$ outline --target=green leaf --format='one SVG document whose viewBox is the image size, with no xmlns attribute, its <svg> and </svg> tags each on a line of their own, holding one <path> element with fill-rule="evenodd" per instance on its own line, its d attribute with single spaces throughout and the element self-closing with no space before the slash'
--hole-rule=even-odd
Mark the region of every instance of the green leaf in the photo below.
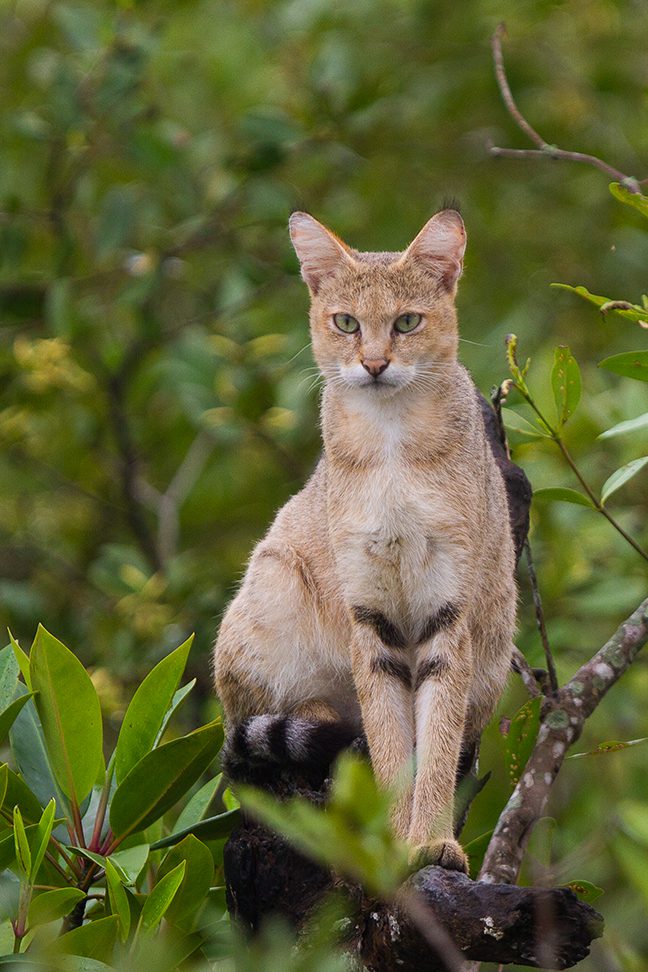
<svg viewBox="0 0 648 972">
<path fill-rule="evenodd" d="M 166 913 L 167 920 L 172 923 L 186 925 L 190 928 L 195 922 L 200 905 L 208 894 L 214 878 L 214 860 L 208 847 L 193 835 L 189 835 L 171 849 L 162 862 L 158 876 L 162 877 L 172 872 L 183 860 L 186 866 L 182 882 Z"/>
<path fill-rule="evenodd" d="M 648 429 L 648 412 L 646 412 L 636 418 L 624 421 L 601 433 L 597 438 L 604 439 L 632 432 L 636 432 L 644 429 Z"/>
<path fill-rule="evenodd" d="M 280 802 L 267 793 L 249 786 L 238 786 L 237 790 L 244 808 L 287 839 L 302 852 L 339 872 L 362 882 L 371 893 L 382 895 L 392 893 L 402 882 L 409 870 L 407 845 L 395 838 L 391 828 L 388 795 L 378 789 L 368 766 L 351 754 L 345 754 L 338 760 L 329 803 L 324 810 L 299 797 Z M 362 769 L 357 768 L 358 763 L 365 764 Z"/>
<path fill-rule="evenodd" d="M 11 769 L 7 767 L 7 787 L 3 807 L 10 810 L 16 805 L 18 805 L 25 820 L 35 823 L 40 820 L 43 808 L 38 799 L 22 778 Z"/>
<path fill-rule="evenodd" d="M 29 880 L 31 871 L 32 858 L 28 839 L 25 831 L 25 827 L 19 807 L 15 806 L 13 812 L 14 836 L 16 859 L 20 871 L 25 880 Z"/>
<path fill-rule="evenodd" d="M 598 366 L 623 376 L 632 378 L 643 381 L 648 381 L 648 350 L 639 350 L 637 351 L 625 352 L 608 357 L 601 361 Z"/>
<path fill-rule="evenodd" d="M 479 872 L 486 851 L 490 842 L 490 839 L 493 833 L 493 828 L 475 838 L 463 846 L 464 851 L 468 857 L 470 874 L 476 878 Z"/>
<path fill-rule="evenodd" d="M 185 668 L 189 652 L 193 639 L 193 634 L 182 645 L 159 662 L 146 677 L 135 693 L 129 705 L 123 720 L 115 753 L 115 770 L 118 783 L 122 781 L 138 761 L 153 749 Z"/>
<path fill-rule="evenodd" d="M 161 921 L 171 904 L 183 881 L 187 863 L 183 860 L 171 871 L 162 878 L 156 885 L 145 901 L 141 915 L 141 926 L 144 931 L 153 931 Z"/>
<path fill-rule="evenodd" d="M 646 308 L 623 300 L 617 300 L 590 293 L 584 286 L 575 287 L 564 284 L 555 283 L 550 286 L 572 292 L 598 307 L 603 316 L 612 311 L 622 317 L 633 322 L 646 323 Z"/>
<path fill-rule="evenodd" d="M 34 699 L 32 699 L 24 707 L 15 719 L 10 731 L 11 748 L 13 756 L 23 778 L 34 793 L 43 807 L 48 803 L 52 796 L 56 798 L 59 815 L 67 817 L 71 816 L 70 806 L 53 775 L 41 725 Z M 17 691 L 27 693 L 26 687 L 19 683 Z"/>
<path fill-rule="evenodd" d="M 637 739 L 626 741 L 608 741 L 600 743 L 595 749 L 586 752 L 570 754 L 567 758 L 578 758 L 586 756 L 595 756 L 618 751 L 629 748 L 638 744 L 648 741 L 648 737 L 642 737 Z"/>
<path fill-rule="evenodd" d="M 79 805 L 92 789 L 103 762 L 101 710 L 99 700 L 91 680 L 81 663 L 64 645 L 39 625 L 30 658 L 30 668 L 33 688 L 37 693 L 36 704 L 41 720 L 46 745 L 54 775 L 64 794 Z"/>
<path fill-rule="evenodd" d="M 505 738 L 505 764 L 510 780 L 513 785 L 517 784 L 533 748 L 538 731 L 541 703 L 541 699 L 537 697 L 529 700 L 521 707 L 511 721 L 508 734 Z"/>
<path fill-rule="evenodd" d="M 151 845 L 152 851 L 172 846 L 191 834 L 205 840 L 217 840 L 227 837 L 240 820 L 240 810 L 236 808 L 191 824 L 182 830 L 175 831 L 171 834 L 157 841 Z"/>
<path fill-rule="evenodd" d="M 502 408 L 502 415 L 507 431 L 512 431 L 533 438 L 548 438 L 547 433 L 531 423 L 512 409 Z"/>
<path fill-rule="evenodd" d="M 8 631 L 13 652 L 26 685 L 30 692 L 32 690 L 30 666 L 29 658 L 19 644 L 14 638 L 10 630 Z"/>
<path fill-rule="evenodd" d="M 620 183 L 614 182 L 609 185 L 609 189 L 611 193 L 616 199 L 629 206 L 636 209 L 645 216 L 648 217 L 648 198 L 642 194 L 637 192 L 631 192 L 627 187 Z"/>
<path fill-rule="evenodd" d="M 0 713 L 0 744 L 3 743 L 15 720 L 23 707 L 33 696 L 31 693 L 26 693 L 12 702 L 6 709 Z"/>
<path fill-rule="evenodd" d="M 110 810 L 110 821 L 114 836 L 123 838 L 129 834 L 146 828 L 176 803 L 196 781 L 214 759 L 223 741 L 223 729 L 219 719 L 189 734 L 171 741 L 147 754 L 136 764 L 115 791 Z"/>
<path fill-rule="evenodd" d="M 70 913 L 78 902 L 85 898 L 85 893 L 77 888 L 66 887 L 41 893 L 32 899 L 28 914 L 28 927 L 31 928 L 54 921 L 63 917 Z"/>
<path fill-rule="evenodd" d="M 222 780 L 222 774 L 219 774 L 206 783 L 193 795 L 176 820 L 174 830 L 179 833 L 204 819 L 211 803 L 214 798 Z"/>
<path fill-rule="evenodd" d="M 146 864 L 148 860 L 150 848 L 148 843 L 142 843 L 126 849 L 118 851 L 111 855 L 110 859 L 115 867 L 121 872 L 123 882 L 128 885 L 134 885 Z"/>
<path fill-rule="evenodd" d="M 89 860 L 96 864 L 101 868 L 105 868 L 106 860 L 105 856 L 93 851 L 73 845 L 67 844 L 66 847 L 73 855 L 83 859 Z"/>
<path fill-rule="evenodd" d="M 119 922 L 120 938 L 124 943 L 127 939 L 130 931 L 131 919 L 130 907 L 127 895 L 122 883 L 120 875 L 112 862 L 108 859 L 106 862 L 106 881 L 111 910 L 118 918 Z"/>
<path fill-rule="evenodd" d="M 595 885 L 588 881 L 582 880 L 573 880 L 564 885 L 576 894 L 580 900 L 590 903 L 594 901 L 604 893 L 603 889 Z"/>
<path fill-rule="evenodd" d="M 3 804 L 5 799 L 8 785 L 8 768 L 7 764 L 2 764 L 0 767 L 0 808 Z"/>
<path fill-rule="evenodd" d="M 56 950 L 68 954 L 90 958 L 110 963 L 117 938 L 119 924 L 117 916 L 113 915 L 108 917 L 92 921 L 61 936 L 56 943 Z"/>
<path fill-rule="evenodd" d="M 56 800 L 52 798 L 45 809 L 37 826 L 37 831 L 36 850 L 33 858 L 30 879 L 33 884 L 36 880 L 37 874 L 45 855 L 53 829 L 56 807 Z"/>
<path fill-rule="evenodd" d="M 581 379 L 579 366 L 567 346 L 558 346 L 554 352 L 554 363 L 551 374 L 551 381 L 558 420 L 558 428 L 562 427 L 577 408 L 581 393 Z"/>
<path fill-rule="evenodd" d="M 545 487 L 533 491 L 533 499 L 547 500 L 550 502 L 564 502 L 583 506 L 595 509 L 594 505 L 587 496 L 574 489 L 562 487 Z"/>
<path fill-rule="evenodd" d="M 648 456 L 644 456 L 636 459 L 626 464 L 615 472 L 607 479 L 602 488 L 601 495 L 601 503 L 605 503 L 609 497 L 639 472 L 648 462 Z"/>
<path fill-rule="evenodd" d="M 14 699 L 17 682 L 20 669 L 11 644 L 0 650 L 0 711 L 4 711 L 11 704 Z"/>
</svg>

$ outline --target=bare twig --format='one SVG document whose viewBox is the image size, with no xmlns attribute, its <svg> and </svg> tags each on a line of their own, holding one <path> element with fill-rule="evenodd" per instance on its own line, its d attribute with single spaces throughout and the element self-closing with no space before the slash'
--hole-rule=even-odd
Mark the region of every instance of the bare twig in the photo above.
<svg viewBox="0 0 648 972">
<path fill-rule="evenodd" d="M 552 693 L 556 693 L 559 687 L 555 665 L 547 633 L 542 603 L 529 541 L 527 536 L 524 546 L 530 583 L 534 606 L 537 626 L 540 634 L 546 660 L 550 686 Z"/>
<path fill-rule="evenodd" d="M 639 180 L 622 172 L 600 158 L 586 153 L 564 150 L 548 142 L 532 127 L 519 110 L 512 94 L 505 71 L 502 49 L 502 39 L 506 33 L 506 26 L 501 22 L 493 34 L 491 42 L 497 83 L 507 110 L 517 125 L 537 147 L 537 149 L 512 149 L 489 145 L 489 151 L 494 156 L 514 158 L 546 158 L 584 163 L 596 167 L 614 180 L 620 183 L 633 193 L 641 193 L 641 185 L 648 183 L 648 179 Z"/>
<path fill-rule="evenodd" d="M 536 697 L 543 694 L 538 680 L 533 670 L 527 661 L 521 650 L 514 645 L 512 656 L 512 668 L 520 675 L 525 686 L 532 697 Z"/>
<path fill-rule="evenodd" d="M 617 630 L 609 640 L 573 677 L 557 694 L 544 699 L 537 741 L 520 779 L 499 819 L 485 856 L 479 879 L 489 883 L 512 883 L 516 880 L 530 833 L 535 823 L 544 813 L 551 788 L 569 748 L 580 735 L 585 722 L 608 691 L 633 662 L 640 649 L 648 640 L 648 597 Z"/>
</svg>

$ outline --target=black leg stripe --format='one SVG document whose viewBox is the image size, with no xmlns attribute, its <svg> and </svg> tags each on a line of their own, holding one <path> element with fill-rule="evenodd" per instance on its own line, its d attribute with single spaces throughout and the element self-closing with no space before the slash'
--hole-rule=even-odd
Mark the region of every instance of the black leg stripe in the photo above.
<svg viewBox="0 0 648 972">
<path fill-rule="evenodd" d="M 414 690 L 418 690 L 425 681 L 429 678 L 438 676 L 448 669 L 448 662 L 442 658 L 436 657 L 423 662 L 417 667 Z"/>
<path fill-rule="evenodd" d="M 440 631 L 453 625 L 458 618 L 460 613 L 460 608 L 456 605 L 451 603 L 447 603 L 439 609 L 436 614 L 429 617 L 425 623 L 422 631 L 416 645 L 419 645 L 430 639 Z"/>
<path fill-rule="evenodd" d="M 396 625 L 380 612 L 371 608 L 363 606 L 353 606 L 352 611 L 355 621 L 360 624 L 366 624 L 373 628 L 375 632 L 380 639 L 387 647 L 397 649 L 404 649 L 406 646 L 406 641 L 402 633 Z"/>
<path fill-rule="evenodd" d="M 380 655 L 372 660 L 371 668 L 374 673 L 380 672 L 398 680 L 407 688 L 411 688 L 412 680 L 409 665 L 399 660 L 390 657 L 386 655 Z"/>
</svg>

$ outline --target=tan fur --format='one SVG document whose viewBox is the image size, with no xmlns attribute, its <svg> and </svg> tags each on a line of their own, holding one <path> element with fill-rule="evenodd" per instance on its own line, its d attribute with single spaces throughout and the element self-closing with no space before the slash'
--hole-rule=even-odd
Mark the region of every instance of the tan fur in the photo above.
<svg viewBox="0 0 648 972">
<path fill-rule="evenodd" d="M 357 253 L 306 214 L 293 214 L 290 231 L 312 296 L 310 318 L 314 356 L 326 380 L 322 404 L 324 456 L 306 487 L 288 502 L 254 552 L 240 590 L 224 617 L 214 653 L 216 686 L 231 724 L 253 714 L 300 712 L 355 721 L 366 733 L 375 774 L 382 784 L 404 789 L 394 816 L 396 830 L 416 848 L 431 848 L 431 856 L 452 867 L 466 866 L 463 853 L 452 837 L 453 792 L 460 748 L 474 741 L 494 710 L 509 670 L 515 611 L 514 557 L 503 484 L 486 440 L 474 386 L 457 359 L 457 326 L 454 301 L 466 237 L 459 214 L 446 210 L 431 219 L 405 253 Z M 404 313 L 419 313 L 423 320 L 411 334 L 396 333 L 393 322 Z M 332 320 L 335 314 L 351 314 L 362 326 L 357 334 L 342 333 Z M 375 362 L 388 364 L 374 380 Z"/>
</svg>

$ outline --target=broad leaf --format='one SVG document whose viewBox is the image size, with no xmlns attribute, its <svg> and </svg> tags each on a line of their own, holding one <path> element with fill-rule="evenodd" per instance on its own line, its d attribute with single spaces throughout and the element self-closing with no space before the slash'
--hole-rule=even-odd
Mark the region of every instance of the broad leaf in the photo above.
<svg viewBox="0 0 648 972">
<path fill-rule="evenodd" d="M 185 862 L 185 870 L 182 882 L 166 913 L 166 919 L 172 923 L 192 926 L 197 916 L 200 904 L 206 897 L 213 882 L 214 874 L 214 860 L 208 847 L 194 836 L 190 834 L 168 852 L 161 865 L 158 876 L 159 878 L 173 871 L 181 862 Z"/>
<path fill-rule="evenodd" d="M 171 741 L 147 754 L 133 768 L 118 787 L 112 801 L 110 813 L 111 828 L 116 837 L 123 838 L 130 834 L 144 829 L 160 817 L 178 801 L 196 781 L 214 759 L 223 741 L 223 729 L 219 719 L 190 734 Z"/>
<path fill-rule="evenodd" d="M 22 876 L 28 881 L 30 877 L 32 864 L 32 859 L 30 847 L 20 809 L 16 805 L 13 812 L 14 836 L 15 852 L 17 864 Z"/>
<path fill-rule="evenodd" d="M 122 883 L 121 878 L 117 870 L 109 859 L 106 862 L 106 881 L 111 911 L 118 917 L 121 940 L 125 942 L 129 934 L 131 923 L 131 918 L 130 907 L 127 895 Z"/>
<path fill-rule="evenodd" d="M 57 802 L 58 815 L 70 818 L 71 814 L 69 802 L 57 782 L 53 774 L 41 724 L 34 699 L 26 704 L 15 720 L 10 732 L 11 747 L 14 758 L 24 780 L 35 794 L 44 808 L 53 795 Z M 19 682 L 17 691 L 26 693 L 27 689 Z"/>
<path fill-rule="evenodd" d="M 601 361 L 598 366 L 623 376 L 632 378 L 643 381 L 648 381 L 648 350 L 639 350 L 637 351 L 625 352 L 611 356 Z"/>
<path fill-rule="evenodd" d="M 175 845 L 189 835 L 193 835 L 204 840 L 217 840 L 227 837 L 240 820 L 240 810 L 236 808 L 202 820 L 190 825 L 182 830 L 176 831 L 166 837 L 162 838 L 150 846 L 153 851 Z"/>
<path fill-rule="evenodd" d="M 78 902 L 82 900 L 85 896 L 84 892 L 76 888 L 67 887 L 41 893 L 34 897 L 30 905 L 28 916 L 28 927 L 31 928 L 54 921 L 63 917 L 70 913 Z"/>
<path fill-rule="evenodd" d="M 648 462 L 648 455 L 634 460 L 628 463 L 616 471 L 607 479 L 602 488 L 601 495 L 601 502 L 605 503 L 609 497 L 639 472 Z"/>
<path fill-rule="evenodd" d="M 591 293 L 583 286 L 573 286 L 555 283 L 550 286 L 572 292 L 598 307 L 604 316 L 609 312 L 613 312 L 626 319 L 636 323 L 645 323 L 647 315 L 647 308 L 622 300 L 617 300 Z"/>
<path fill-rule="evenodd" d="M 625 186 L 620 183 L 613 182 L 609 185 L 609 189 L 612 195 L 618 200 L 625 204 L 634 208 L 648 218 L 648 197 L 638 192 L 632 192 Z"/>
<path fill-rule="evenodd" d="M 146 864 L 149 856 L 149 846 L 146 842 L 117 852 L 111 855 L 110 859 L 115 867 L 119 870 L 122 876 L 122 880 L 128 885 L 135 885 L 139 876 Z"/>
<path fill-rule="evenodd" d="M 507 432 L 515 432 L 531 438 L 548 438 L 547 433 L 531 423 L 512 409 L 502 408 L 502 416 Z"/>
<path fill-rule="evenodd" d="M 539 697 L 527 701 L 518 711 L 511 721 L 508 733 L 505 739 L 505 764 L 510 780 L 513 785 L 517 784 L 532 751 L 538 731 L 541 702 Z"/>
<path fill-rule="evenodd" d="M 141 915 L 141 926 L 143 930 L 150 931 L 154 930 L 161 921 L 171 904 L 183 881 L 187 863 L 183 860 L 171 871 L 162 878 L 156 885 L 145 901 Z"/>
<path fill-rule="evenodd" d="M 558 426 L 560 429 L 574 412 L 580 399 L 581 391 L 581 380 L 579 367 L 569 348 L 564 346 L 560 346 L 555 349 L 554 356 L 554 363 L 551 375 L 551 381 L 558 421 Z"/>
<path fill-rule="evenodd" d="M 204 819 L 220 785 L 222 780 L 222 774 L 219 774 L 206 783 L 193 795 L 179 815 L 174 827 L 174 830 L 179 833 Z"/>
<path fill-rule="evenodd" d="M 468 857 L 470 874 L 476 878 L 481 867 L 485 853 L 489 845 L 493 830 L 491 829 L 475 838 L 463 846 L 464 851 Z"/>
<path fill-rule="evenodd" d="M 30 878 L 32 882 L 36 881 L 37 874 L 45 855 L 53 829 L 56 806 L 55 798 L 52 798 L 43 812 L 41 819 L 37 826 L 37 835 L 32 864 L 32 868 Z"/>
<path fill-rule="evenodd" d="M 14 638 L 10 630 L 8 631 L 13 652 L 23 678 L 28 689 L 32 691 L 30 667 L 29 658 L 19 644 Z"/>
<path fill-rule="evenodd" d="M 65 795 L 78 804 L 89 794 L 98 775 L 103 761 L 101 711 L 98 697 L 91 680 L 80 661 L 60 642 L 39 625 L 30 658 L 30 669 L 33 689 L 37 692 L 36 703 L 40 717 L 46 745 L 54 775 Z"/>
<path fill-rule="evenodd" d="M 118 930 L 118 917 L 114 915 L 90 922 L 63 935 L 56 943 L 56 950 L 68 954 L 90 958 L 110 963 L 117 938 Z"/>
<path fill-rule="evenodd" d="M 600 743 L 595 749 L 586 752 L 570 754 L 567 758 L 573 759 L 588 756 L 596 756 L 608 753 L 617 752 L 621 750 L 629 748 L 641 743 L 648 741 L 648 737 L 642 737 L 637 739 L 626 741 L 608 741 Z"/>
<path fill-rule="evenodd" d="M 185 668 L 193 637 L 192 635 L 182 645 L 159 662 L 146 677 L 138 688 L 129 705 L 122 723 L 115 754 L 115 769 L 117 782 L 121 783 L 128 773 L 141 758 L 153 749 Z"/>
<path fill-rule="evenodd" d="M 8 765 L 3 763 L 0 767 L 0 807 L 3 807 L 8 785 Z"/>
<path fill-rule="evenodd" d="M 30 693 L 26 693 L 12 702 L 6 709 L 0 713 L 0 744 L 4 742 L 5 738 L 24 705 L 34 696 Z"/>
<path fill-rule="evenodd" d="M 25 820 L 34 823 L 40 820 L 43 808 L 38 799 L 22 778 L 7 766 L 7 787 L 3 807 L 4 811 L 12 811 L 14 806 L 18 805 Z"/>
<path fill-rule="evenodd" d="M 8 645 L 0 651 L 0 711 L 4 711 L 11 703 L 14 699 L 17 682 L 20 669 L 12 646 Z"/>
<path fill-rule="evenodd" d="M 562 487 L 545 487 L 533 491 L 533 499 L 546 500 L 550 502 L 564 502 L 583 506 L 595 509 L 594 505 L 587 496 L 574 489 Z"/>
<path fill-rule="evenodd" d="M 604 893 L 603 889 L 595 885 L 588 881 L 582 880 L 573 880 L 564 885 L 576 894 L 578 898 L 586 902 L 591 903 Z"/>
<path fill-rule="evenodd" d="M 645 429 L 648 430 L 648 411 L 635 418 L 621 422 L 607 430 L 601 433 L 597 438 L 604 439 L 628 433 L 640 431 Z"/>
</svg>

